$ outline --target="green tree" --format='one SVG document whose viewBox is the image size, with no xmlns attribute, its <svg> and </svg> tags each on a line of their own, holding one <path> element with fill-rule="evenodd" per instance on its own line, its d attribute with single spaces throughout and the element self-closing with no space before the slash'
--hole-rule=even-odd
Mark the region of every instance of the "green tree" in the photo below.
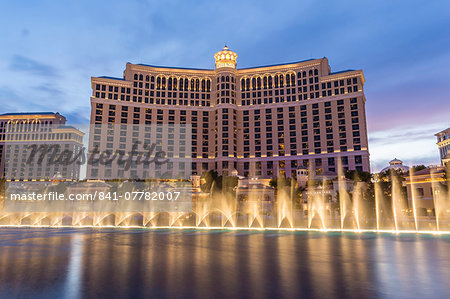
<svg viewBox="0 0 450 299">
<path fill-rule="evenodd" d="M 426 166 L 424 165 L 415 165 L 411 167 L 410 171 L 412 171 L 414 173 L 421 170 L 426 169 Z"/>
<path fill-rule="evenodd" d="M 218 175 L 217 171 L 212 170 L 207 172 L 202 175 L 202 179 L 205 182 L 201 186 L 201 190 L 204 192 L 210 192 L 214 193 L 217 192 L 226 193 L 230 193 L 234 192 L 234 188 L 238 185 L 238 178 L 234 176 L 222 176 Z"/>
<path fill-rule="evenodd" d="M 373 177 L 371 173 L 362 171 L 350 170 L 345 173 L 345 177 L 356 182 L 364 182 L 369 183 L 371 182 Z"/>
<path fill-rule="evenodd" d="M 401 198 L 407 201 L 407 193 L 406 186 L 403 186 L 403 182 L 406 180 L 403 172 L 399 170 L 392 169 L 384 172 L 380 172 L 377 176 L 378 183 L 382 191 L 384 197 L 390 204 L 392 201 L 392 182 L 396 182 L 400 189 L 401 194 Z"/>
<path fill-rule="evenodd" d="M 204 182 L 201 186 L 201 190 L 204 192 L 210 192 L 212 187 L 213 183 L 217 181 L 217 179 L 219 176 L 217 172 L 218 171 L 211 170 L 202 174 L 202 180 L 204 180 Z"/>
<path fill-rule="evenodd" d="M 269 186 L 275 189 L 276 193 L 283 192 L 290 195 L 292 200 L 294 204 L 298 205 L 301 201 L 302 192 L 305 191 L 305 188 L 299 187 L 297 187 L 297 181 L 293 178 L 287 178 L 284 176 L 282 176 L 278 178 L 274 178 L 269 181 Z"/>
</svg>

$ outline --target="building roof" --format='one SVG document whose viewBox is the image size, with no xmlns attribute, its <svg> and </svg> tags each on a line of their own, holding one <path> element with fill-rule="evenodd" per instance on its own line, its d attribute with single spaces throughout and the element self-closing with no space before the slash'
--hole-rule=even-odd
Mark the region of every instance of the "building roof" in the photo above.
<svg viewBox="0 0 450 299">
<path fill-rule="evenodd" d="M 213 71 L 213 69 L 209 69 L 195 68 L 179 67 L 163 66 L 152 65 L 146 64 L 133 64 L 136 65 L 150 67 L 160 68 L 175 69 L 192 70 L 209 71 Z M 131 62 L 130 64 L 132 64 Z"/>
<path fill-rule="evenodd" d="M 441 166 L 436 166 L 438 167 L 428 167 L 424 169 L 414 172 L 414 176 L 428 175 L 433 174 L 438 174 L 445 173 L 445 168 Z"/>
<path fill-rule="evenodd" d="M 346 69 L 348 70 L 344 70 L 335 72 L 331 72 L 329 75 L 339 74 L 347 72 L 356 71 L 352 69 Z"/>
<path fill-rule="evenodd" d="M 238 190 L 252 190 L 257 189 L 270 190 L 274 190 L 274 188 L 265 185 L 259 182 L 257 183 L 255 183 L 242 186 L 238 186 L 237 189 Z"/>
<path fill-rule="evenodd" d="M 238 68 L 238 70 L 243 70 L 259 68 L 271 67 L 278 66 L 294 64 L 310 61 L 317 60 L 319 59 L 313 58 L 309 59 L 308 59 L 300 61 L 286 63 L 282 63 L 269 65 L 256 66 L 244 68 Z"/>
<path fill-rule="evenodd" d="M 59 114 L 58 112 L 54 113 L 56 112 L 21 112 L 19 113 L 8 113 L 0 114 L 0 116 L 6 116 L 23 115 L 50 115 Z"/>
<path fill-rule="evenodd" d="M 101 76 L 96 78 L 100 78 L 105 79 L 120 80 L 125 81 L 125 79 L 123 78 L 119 78 L 107 76 Z"/>
<path fill-rule="evenodd" d="M 318 60 L 317 58 L 313 58 L 309 59 L 292 62 L 267 65 L 255 66 L 243 68 L 237 68 L 237 70 L 246 70 L 251 69 L 262 68 L 278 66 L 288 65 L 300 63 L 309 61 Z M 197 68 L 179 67 L 163 66 L 144 64 L 133 64 L 135 65 L 151 67 L 159 68 L 178 69 L 189 70 L 210 71 L 214 71 L 214 69 Z M 105 77 L 98 77 L 100 78 L 104 78 L 117 79 L 115 78 L 109 77 L 103 76 Z M 345 72 L 347 71 L 343 71 L 341 72 Z M 124 79 L 120 79 L 118 80 L 122 80 Z M 134 63 L 129 63 L 132 64 Z"/>
<path fill-rule="evenodd" d="M 78 129 L 74 127 L 69 125 L 63 125 L 56 127 L 59 129 L 76 129 L 76 130 Z"/>
<path fill-rule="evenodd" d="M 391 165 L 400 164 L 404 163 L 402 161 L 396 158 L 395 158 L 388 163 Z"/>
<path fill-rule="evenodd" d="M 450 127 L 446 129 L 435 134 L 435 136 L 436 136 L 450 132 Z"/>
<path fill-rule="evenodd" d="M 400 160 L 396 158 L 395 158 L 389 162 L 389 166 L 385 167 L 379 172 L 383 172 L 388 171 L 392 169 L 395 170 L 399 170 L 405 173 L 409 171 L 409 167 L 405 165 L 402 164 L 404 163 Z"/>
<path fill-rule="evenodd" d="M 425 175 L 430 173 L 430 168 L 427 168 L 414 172 L 414 175 Z"/>
</svg>

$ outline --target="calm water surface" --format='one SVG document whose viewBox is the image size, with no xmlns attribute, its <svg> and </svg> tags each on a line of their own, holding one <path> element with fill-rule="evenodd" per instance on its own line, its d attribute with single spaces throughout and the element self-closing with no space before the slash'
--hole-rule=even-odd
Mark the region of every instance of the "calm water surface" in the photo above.
<svg viewBox="0 0 450 299">
<path fill-rule="evenodd" d="M 282 232 L 214 231 L 179 230 L 67 229 L 0 229 L 0 298 L 149 298 L 153 297 L 214 298 L 231 297 L 254 298 L 450 298 L 450 237 L 396 235 Z"/>
</svg>

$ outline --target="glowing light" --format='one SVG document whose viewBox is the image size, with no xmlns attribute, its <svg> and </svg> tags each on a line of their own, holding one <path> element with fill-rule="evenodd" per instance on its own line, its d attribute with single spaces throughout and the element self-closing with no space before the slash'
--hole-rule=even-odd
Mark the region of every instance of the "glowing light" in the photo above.
<svg viewBox="0 0 450 299">
<path fill-rule="evenodd" d="M 68 225 L 53 226 L 47 225 L 0 225 L 0 228 L 6 227 L 9 228 L 78 228 L 101 229 L 136 229 L 159 230 L 165 230 L 169 229 L 178 230 L 219 230 L 242 231 L 277 231 L 284 232 L 282 231 L 297 232 L 321 232 L 326 233 L 330 232 L 339 233 L 378 233 L 401 234 L 415 234 L 438 235 L 450 235 L 450 231 L 433 231 L 425 230 L 421 231 L 411 230 L 401 230 L 383 229 L 379 230 L 373 229 L 337 229 L 329 228 L 325 229 L 321 228 L 274 228 L 266 227 L 268 228 L 246 227 L 228 227 L 214 226 L 208 227 L 186 226 L 154 226 L 146 227 L 134 225 L 121 226 L 107 225 L 96 226 L 92 225 L 78 225 L 74 226 Z"/>
<path fill-rule="evenodd" d="M 222 68 L 226 67 L 231 68 L 236 68 L 236 65 L 237 55 L 235 52 L 231 51 L 225 46 L 222 50 L 222 51 L 217 52 L 214 56 L 215 60 L 215 64 L 216 68 Z"/>
</svg>

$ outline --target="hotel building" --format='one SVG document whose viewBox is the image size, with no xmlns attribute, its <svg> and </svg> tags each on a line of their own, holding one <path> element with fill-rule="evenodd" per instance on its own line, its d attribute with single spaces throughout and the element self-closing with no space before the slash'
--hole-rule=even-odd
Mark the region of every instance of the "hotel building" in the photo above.
<svg viewBox="0 0 450 299">
<path fill-rule="evenodd" d="M 58 113 L 48 112 L 36 113 L 8 113 L 0 115 L 0 166 L 1 176 L 6 178 L 9 181 L 43 181 L 51 179 L 58 175 L 58 179 L 67 180 L 78 180 L 80 175 L 80 165 L 75 163 L 57 163 L 52 162 L 52 156 L 54 152 L 57 160 L 63 152 L 66 151 L 73 154 L 77 154 L 83 146 L 83 133 L 76 129 L 70 126 L 65 126 L 66 118 Z M 40 163 L 38 163 L 39 158 L 43 151 L 37 152 L 32 163 L 28 163 L 32 149 L 29 148 L 34 145 L 38 148 L 42 145 L 48 147 L 48 152 L 44 155 Z"/>
<path fill-rule="evenodd" d="M 362 70 L 331 71 L 327 58 L 313 59 L 291 63 L 237 69 L 237 53 L 225 48 L 214 55 L 215 69 L 179 68 L 127 63 L 123 78 L 91 77 L 91 125 L 188 124 L 192 126 L 192 172 L 199 175 L 207 170 L 216 170 L 221 174 L 230 174 L 235 170 L 241 175 L 254 177 L 269 178 L 280 175 L 295 176 L 297 167 L 305 166 L 314 174 L 336 174 L 339 164 L 346 170 L 370 171 L 365 109 L 364 78 Z M 124 138 L 120 140 L 112 136 L 109 141 L 102 131 L 90 133 L 89 147 L 105 148 L 107 142 L 112 142 L 115 148 L 130 142 Z M 107 178 L 105 167 L 88 166 L 88 177 Z M 137 174 L 142 175 L 142 170 L 137 169 Z"/>
<path fill-rule="evenodd" d="M 434 135 L 437 137 L 437 144 L 439 149 L 442 166 L 443 165 L 450 161 L 450 128 L 447 128 L 447 129 L 440 132 Z"/>
</svg>

